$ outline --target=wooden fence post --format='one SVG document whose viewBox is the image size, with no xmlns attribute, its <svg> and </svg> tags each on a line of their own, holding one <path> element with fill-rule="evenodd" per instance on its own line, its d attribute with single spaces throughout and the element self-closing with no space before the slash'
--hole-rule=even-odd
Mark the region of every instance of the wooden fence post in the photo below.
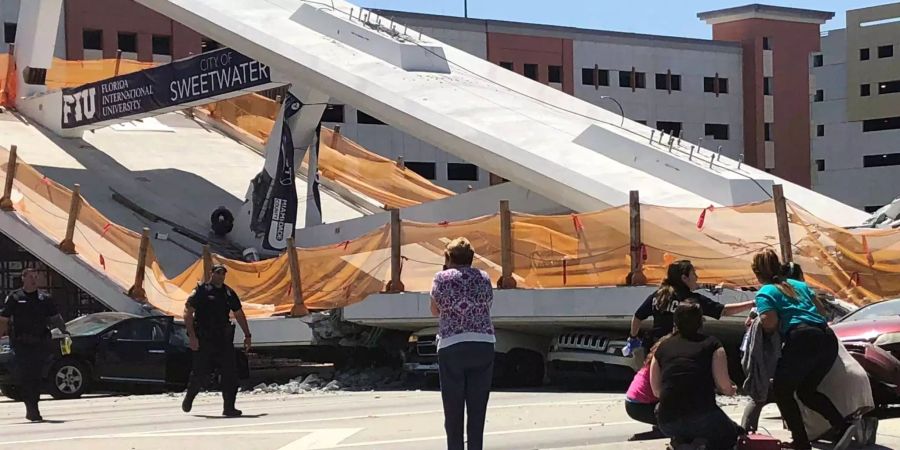
<svg viewBox="0 0 900 450">
<path fill-rule="evenodd" d="M 73 239 L 78 215 L 81 205 L 80 184 L 75 184 L 72 190 L 71 199 L 66 230 L 65 238 L 59 243 L 58 248 L 66 254 L 75 254 L 76 252 L 75 245 Z"/>
<path fill-rule="evenodd" d="M 291 316 L 304 316 L 309 314 L 309 310 L 305 307 L 303 298 L 300 267 L 293 236 L 287 239 L 288 246 L 286 250 L 288 253 L 289 263 L 291 274 L 291 289 L 293 300 L 293 306 L 291 312 Z"/>
<path fill-rule="evenodd" d="M 201 279 L 203 283 L 208 282 L 212 268 L 213 264 L 212 257 L 209 245 L 208 244 L 203 246 L 202 258 L 203 264 L 203 274 Z"/>
<path fill-rule="evenodd" d="M 792 248 L 792 243 L 790 233 L 786 201 L 783 191 L 783 187 L 780 183 L 773 185 L 773 197 L 775 208 L 782 262 L 786 263 L 793 261 Z"/>
<path fill-rule="evenodd" d="M 145 288 L 144 290 L 143 285 L 145 278 L 145 268 L 149 247 L 150 229 L 145 226 L 142 230 L 142 234 L 139 249 L 136 272 L 133 286 L 129 290 L 127 294 L 132 298 L 138 300 L 147 300 Z"/>
<path fill-rule="evenodd" d="M 5 182 L 2 198 L 0 198 L 0 208 L 4 211 L 14 211 L 14 206 L 11 197 L 14 181 L 17 165 L 17 145 L 12 145 L 10 149 Z"/>
<path fill-rule="evenodd" d="M 513 276 L 512 238 L 511 227 L 511 213 L 508 200 L 500 200 L 500 207 L 501 247 L 501 260 L 502 274 L 500 280 L 498 280 L 498 288 L 503 289 L 515 289 L 517 284 Z"/>
<path fill-rule="evenodd" d="M 402 258 L 401 250 L 402 244 L 400 210 L 395 208 L 390 210 L 391 229 L 390 227 L 391 250 L 391 279 L 387 287 L 387 292 L 392 293 L 403 292 L 405 288 L 401 280 Z"/>
<path fill-rule="evenodd" d="M 643 248 L 641 230 L 641 217 L 640 208 L 639 191 L 630 191 L 630 197 L 629 201 L 630 211 L 630 249 L 631 269 L 628 277 L 631 285 L 645 285 L 647 281 L 642 269 L 643 263 Z"/>
</svg>

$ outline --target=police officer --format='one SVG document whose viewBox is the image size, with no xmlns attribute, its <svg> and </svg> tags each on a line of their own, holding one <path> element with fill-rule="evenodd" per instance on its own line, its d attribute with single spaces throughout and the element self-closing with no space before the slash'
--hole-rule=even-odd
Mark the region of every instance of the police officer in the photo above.
<svg viewBox="0 0 900 450">
<path fill-rule="evenodd" d="M 26 419 L 33 422 L 38 422 L 43 420 L 39 411 L 38 403 L 44 378 L 43 370 L 51 355 L 52 343 L 50 330 L 55 327 L 68 336 L 65 324 L 48 293 L 38 290 L 37 271 L 31 268 L 25 268 L 21 274 L 23 287 L 12 292 L 5 300 L 3 308 L 0 312 L 0 337 L 9 334 L 11 346 L 14 354 L 14 374 L 26 407 Z"/>
<path fill-rule="evenodd" d="M 227 417 L 238 417 L 243 413 L 235 407 L 238 385 L 236 365 L 236 356 L 233 343 L 234 328 L 230 320 L 229 313 L 233 313 L 244 334 L 244 349 L 249 351 L 251 344 L 251 335 L 247 321 L 237 294 L 224 283 L 227 271 L 225 265 L 217 264 L 212 267 L 209 281 L 198 285 L 188 298 L 185 306 L 184 319 L 193 352 L 193 369 L 191 379 L 182 406 L 183 412 L 190 412 L 196 396 L 209 380 L 212 362 L 220 369 L 222 395 L 224 402 L 223 415 Z"/>
</svg>

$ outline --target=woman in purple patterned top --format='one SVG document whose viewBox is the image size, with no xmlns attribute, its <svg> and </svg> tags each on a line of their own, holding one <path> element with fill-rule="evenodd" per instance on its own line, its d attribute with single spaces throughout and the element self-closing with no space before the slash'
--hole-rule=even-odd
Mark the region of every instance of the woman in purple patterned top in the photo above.
<svg viewBox="0 0 900 450">
<path fill-rule="evenodd" d="M 457 238 L 448 244 L 445 251 L 445 269 L 435 275 L 432 291 L 431 311 L 439 320 L 438 351 L 440 382 L 444 411 L 448 450 L 464 450 L 463 432 L 464 412 L 468 411 L 468 422 L 466 426 L 469 450 L 481 450 L 483 446 L 483 430 L 493 374 L 495 335 L 490 313 L 493 297 L 493 291 L 488 274 L 471 266 L 474 258 L 474 250 L 466 238 Z"/>
</svg>

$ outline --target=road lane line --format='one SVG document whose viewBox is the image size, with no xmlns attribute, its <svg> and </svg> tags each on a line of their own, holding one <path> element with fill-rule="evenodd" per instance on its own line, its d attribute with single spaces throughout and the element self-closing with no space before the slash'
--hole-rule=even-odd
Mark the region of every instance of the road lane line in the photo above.
<svg viewBox="0 0 900 450">
<path fill-rule="evenodd" d="M 350 437 L 363 430 L 363 428 L 339 428 L 335 429 L 324 429 L 307 435 L 278 449 L 280 450 L 315 450 L 333 448 Z"/>
</svg>

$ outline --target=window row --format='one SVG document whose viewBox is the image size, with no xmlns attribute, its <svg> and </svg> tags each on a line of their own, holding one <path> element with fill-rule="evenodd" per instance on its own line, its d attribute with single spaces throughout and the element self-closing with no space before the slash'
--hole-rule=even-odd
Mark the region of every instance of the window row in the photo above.
<svg viewBox="0 0 900 450">
<path fill-rule="evenodd" d="M 547 65 L 546 68 L 548 83 L 562 83 L 563 75 L 563 67 L 559 65 Z M 525 63 L 523 66 L 523 75 L 528 78 L 537 81 L 539 80 L 539 64 Z M 504 68 L 511 71 L 515 71 L 515 62 L 500 61 L 499 65 Z"/>
<path fill-rule="evenodd" d="M 889 154 L 863 155 L 863 168 L 887 167 L 900 165 L 900 153 L 887 153 Z M 816 159 L 815 162 L 817 171 L 821 172 L 826 170 L 825 159 Z"/>
<path fill-rule="evenodd" d="M 582 85 L 597 86 L 610 86 L 610 70 L 595 68 L 582 68 Z M 646 89 L 646 72 L 619 70 L 618 75 L 618 87 L 641 89 Z M 656 73 L 655 78 L 655 86 L 657 90 L 682 91 L 682 80 L 681 75 L 669 73 Z M 728 79 L 719 77 L 704 77 L 703 84 L 704 92 L 728 94 Z"/>
<path fill-rule="evenodd" d="M 729 140 L 730 137 L 728 124 L 708 123 L 704 125 L 704 136 L 710 136 L 715 140 Z M 679 136 L 682 132 L 683 126 L 682 122 L 668 121 L 657 121 L 655 128 L 667 134 L 675 136 Z M 639 120 L 637 122 L 647 125 L 647 121 Z"/>
<path fill-rule="evenodd" d="M 467 163 L 447 163 L 447 180 L 452 181 L 478 181 L 478 166 Z M 437 176 L 437 163 L 433 162 L 405 162 L 405 166 L 412 171 L 429 180 L 436 180 Z"/>
<path fill-rule="evenodd" d="M 82 33 L 83 41 L 83 49 L 88 50 L 104 50 L 103 37 L 103 30 L 84 29 Z M 139 37 L 137 33 L 129 32 L 118 32 L 117 37 L 117 50 L 127 53 L 137 53 Z M 172 40 L 171 36 L 165 35 L 152 35 L 152 54 L 172 56 Z"/>
<path fill-rule="evenodd" d="M 894 53 L 894 45 L 883 45 L 877 47 L 877 56 L 879 59 L 884 58 L 888 58 L 893 57 Z M 862 62 L 870 59 L 870 48 L 860 48 L 859 51 L 859 58 Z"/>
<path fill-rule="evenodd" d="M 892 80 L 890 81 L 885 81 L 877 83 L 876 84 L 878 88 L 878 94 L 885 94 L 900 93 L 900 80 Z M 860 84 L 860 96 L 866 97 L 871 95 L 871 87 L 870 83 Z"/>
<path fill-rule="evenodd" d="M 14 23 L 7 22 L 3 24 L 4 39 L 4 43 L 11 44 L 15 42 L 16 31 L 17 29 L 17 25 L 18 24 Z"/>
</svg>

